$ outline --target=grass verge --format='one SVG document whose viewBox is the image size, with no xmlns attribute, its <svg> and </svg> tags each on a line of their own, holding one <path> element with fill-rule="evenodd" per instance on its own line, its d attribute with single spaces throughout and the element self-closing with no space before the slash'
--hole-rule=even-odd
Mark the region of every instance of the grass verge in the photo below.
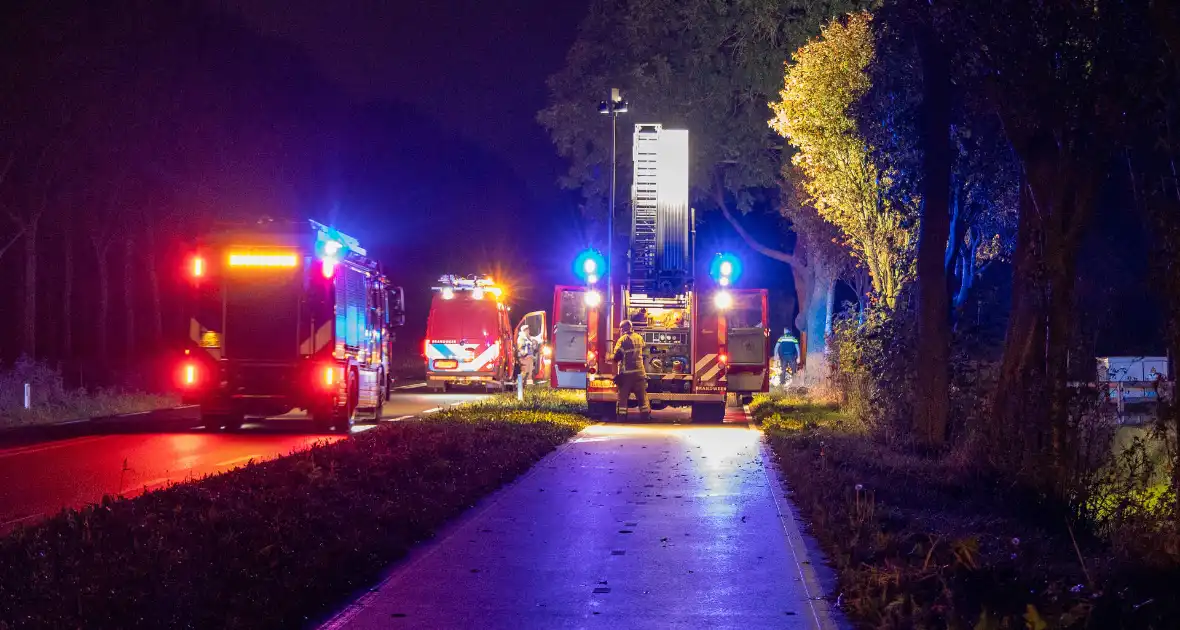
<svg viewBox="0 0 1180 630">
<path fill-rule="evenodd" d="M 998 480 L 983 478 L 952 458 L 930 458 L 904 453 L 854 430 L 831 407 L 815 406 L 800 398 L 774 396 L 760 402 L 766 435 L 796 503 L 839 576 L 839 604 L 860 628 L 973 628 L 981 630 L 1008 628 L 1173 628 L 1180 617 L 1180 603 L 1166 594 L 1166 584 L 1175 584 L 1175 571 L 1152 571 L 1118 562 L 1103 542 L 1067 527 L 1064 516 Z"/>
<path fill-rule="evenodd" d="M 111 388 L 88 389 L 82 388 L 67 388 L 60 372 L 49 364 L 22 358 L 11 365 L 0 368 L 0 429 L 47 424 L 94 417 L 148 411 L 176 406 L 180 402 L 175 395 L 154 394 Z M 30 409 L 24 409 L 25 383 L 30 386 Z"/>
<path fill-rule="evenodd" d="M 522 405 L 505 397 L 442 412 L 426 420 L 383 425 L 339 442 L 125 500 L 111 500 L 77 511 L 66 511 L 43 523 L 0 540 L 0 628 L 291 628 L 309 625 L 379 578 L 384 569 L 416 543 L 432 536 L 438 527 L 519 474 L 585 426 L 584 403 L 569 395 L 531 391 Z"/>
<path fill-rule="evenodd" d="M 180 404 L 179 398 L 173 395 L 128 392 L 112 389 L 94 390 L 73 390 L 55 402 L 36 405 L 27 410 L 23 406 L 0 410 L 0 429 L 51 424 L 73 420 L 149 411 L 174 407 Z"/>
</svg>

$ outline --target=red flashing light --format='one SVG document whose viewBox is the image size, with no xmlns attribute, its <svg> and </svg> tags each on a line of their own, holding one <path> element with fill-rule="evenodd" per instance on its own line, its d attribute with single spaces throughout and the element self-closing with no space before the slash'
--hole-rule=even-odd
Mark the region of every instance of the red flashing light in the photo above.
<svg viewBox="0 0 1180 630">
<path fill-rule="evenodd" d="M 205 272 L 205 262 L 202 256 L 193 256 L 191 264 L 191 273 L 194 278 L 200 278 L 204 276 Z"/>
<path fill-rule="evenodd" d="M 728 362 L 728 356 L 725 354 L 720 354 L 718 357 L 720 363 L 725 364 Z"/>
<path fill-rule="evenodd" d="M 321 271 L 324 278 L 330 279 L 334 276 L 335 270 L 335 261 L 331 259 L 325 259 L 322 263 L 322 267 Z"/>
<path fill-rule="evenodd" d="M 335 384 L 336 370 L 335 366 L 330 365 L 323 368 L 323 383 L 326 387 L 330 387 Z"/>
<path fill-rule="evenodd" d="M 184 361 L 181 365 L 178 377 L 180 385 L 185 388 L 192 388 L 197 385 L 200 377 L 199 369 L 196 363 L 192 361 Z"/>
<path fill-rule="evenodd" d="M 596 353 L 592 350 L 587 351 L 586 359 L 588 363 L 593 363 L 596 359 Z"/>
</svg>

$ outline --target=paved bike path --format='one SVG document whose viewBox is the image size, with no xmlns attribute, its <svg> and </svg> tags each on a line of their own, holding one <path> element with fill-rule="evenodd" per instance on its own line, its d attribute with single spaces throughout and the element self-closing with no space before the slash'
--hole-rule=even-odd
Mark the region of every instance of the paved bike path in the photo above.
<svg viewBox="0 0 1180 630">
<path fill-rule="evenodd" d="M 822 593 L 817 571 L 822 572 L 813 542 L 802 537 L 759 432 L 742 424 L 714 426 L 672 425 L 594 425 L 537 464 L 526 476 L 498 492 L 395 568 L 386 580 L 328 622 L 323 628 L 375 629 L 380 628 L 698 628 L 840 628 Z"/>
</svg>

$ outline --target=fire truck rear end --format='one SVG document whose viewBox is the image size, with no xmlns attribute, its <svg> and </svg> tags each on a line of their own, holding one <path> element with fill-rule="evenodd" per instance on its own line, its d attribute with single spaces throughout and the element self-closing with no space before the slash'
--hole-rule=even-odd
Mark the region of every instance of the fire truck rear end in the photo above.
<svg viewBox="0 0 1180 630">
<path fill-rule="evenodd" d="M 361 412 L 370 419 L 376 419 L 389 392 L 391 347 L 395 328 L 405 323 L 401 288 L 392 287 L 380 267 L 353 238 L 314 221 L 264 222 L 253 225 L 228 226 L 200 240 L 187 266 L 193 290 L 189 337 L 177 378 L 186 402 L 199 404 L 206 427 L 239 427 L 247 416 L 277 416 L 295 409 L 307 410 L 321 428 L 347 431 Z"/>
<path fill-rule="evenodd" d="M 601 256 L 592 253 L 579 256 L 574 270 L 586 283 L 581 286 L 557 286 L 554 304 L 555 320 L 551 385 L 557 388 L 585 388 L 592 415 L 605 419 L 614 418 L 617 393 L 611 351 L 623 318 L 630 320 L 647 345 L 644 358 L 649 396 L 653 409 L 668 406 L 690 406 L 694 422 L 718 422 L 723 420 L 727 403 L 748 400 L 754 392 L 769 391 L 769 333 L 767 323 L 767 292 L 762 289 L 738 289 L 733 286 L 741 274 L 741 264 L 734 256 L 718 255 L 712 263 L 712 282 L 696 282 L 694 211 L 688 206 L 688 131 L 664 129 L 658 124 L 636 125 L 633 150 L 634 169 L 629 269 L 603 283 L 607 270 Z"/>
<path fill-rule="evenodd" d="M 423 349 L 428 387 L 435 391 L 445 391 L 454 386 L 475 386 L 491 390 L 502 390 L 511 375 L 513 366 L 513 339 L 503 290 L 489 276 L 442 276 L 434 290 Z"/>
</svg>

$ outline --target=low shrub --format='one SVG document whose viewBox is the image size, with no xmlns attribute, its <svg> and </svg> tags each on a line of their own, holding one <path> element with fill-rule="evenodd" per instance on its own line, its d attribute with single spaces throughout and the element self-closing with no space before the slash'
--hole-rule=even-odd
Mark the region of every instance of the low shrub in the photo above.
<svg viewBox="0 0 1180 630">
<path fill-rule="evenodd" d="M 505 398 L 441 413 L 428 420 L 383 425 L 338 442 L 126 500 L 105 499 L 101 504 L 65 513 L 0 540 L 0 628 L 290 628 L 310 625 L 377 579 L 388 564 L 480 498 L 528 469 L 532 464 L 583 428 L 585 419 L 572 412 L 578 401 L 555 395 L 531 393 L 523 406 Z"/>
<path fill-rule="evenodd" d="M 832 426 L 851 427 L 851 420 L 835 403 L 823 404 L 810 403 L 805 393 L 796 390 L 779 393 L 757 394 L 749 406 L 751 416 L 754 422 L 761 425 L 768 431 L 797 431 Z"/>
<path fill-rule="evenodd" d="M 100 416 L 147 411 L 178 405 L 178 398 L 172 395 L 155 394 L 111 388 L 87 389 L 65 387 L 61 373 L 44 362 L 22 359 L 7 368 L 0 369 L 0 428 L 52 423 Z M 24 386 L 27 382 L 30 386 L 31 404 L 29 409 L 24 409 Z"/>
<path fill-rule="evenodd" d="M 1172 628 L 1180 625 L 1180 604 L 1168 593 L 1180 576 L 1175 563 L 1148 564 L 1073 522 L 1068 507 L 1048 505 L 1044 498 L 959 461 L 953 456 L 935 458 L 914 454 L 867 434 L 851 432 L 837 423 L 812 428 L 808 422 L 765 424 L 768 441 L 791 489 L 792 497 L 839 575 L 839 603 L 859 626 L 877 628 L 1116 628 Z M 1178 548 L 1174 537 L 1170 547 L 1158 543 L 1175 529 L 1141 529 L 1147 521 L 1128 519 L 1115 534 L 1148 538 L 1158 553 Z M 825 412 L 823 408 L 808 410 L 806 401 L 791 401 L 798 418 Z"/>
</svg>

